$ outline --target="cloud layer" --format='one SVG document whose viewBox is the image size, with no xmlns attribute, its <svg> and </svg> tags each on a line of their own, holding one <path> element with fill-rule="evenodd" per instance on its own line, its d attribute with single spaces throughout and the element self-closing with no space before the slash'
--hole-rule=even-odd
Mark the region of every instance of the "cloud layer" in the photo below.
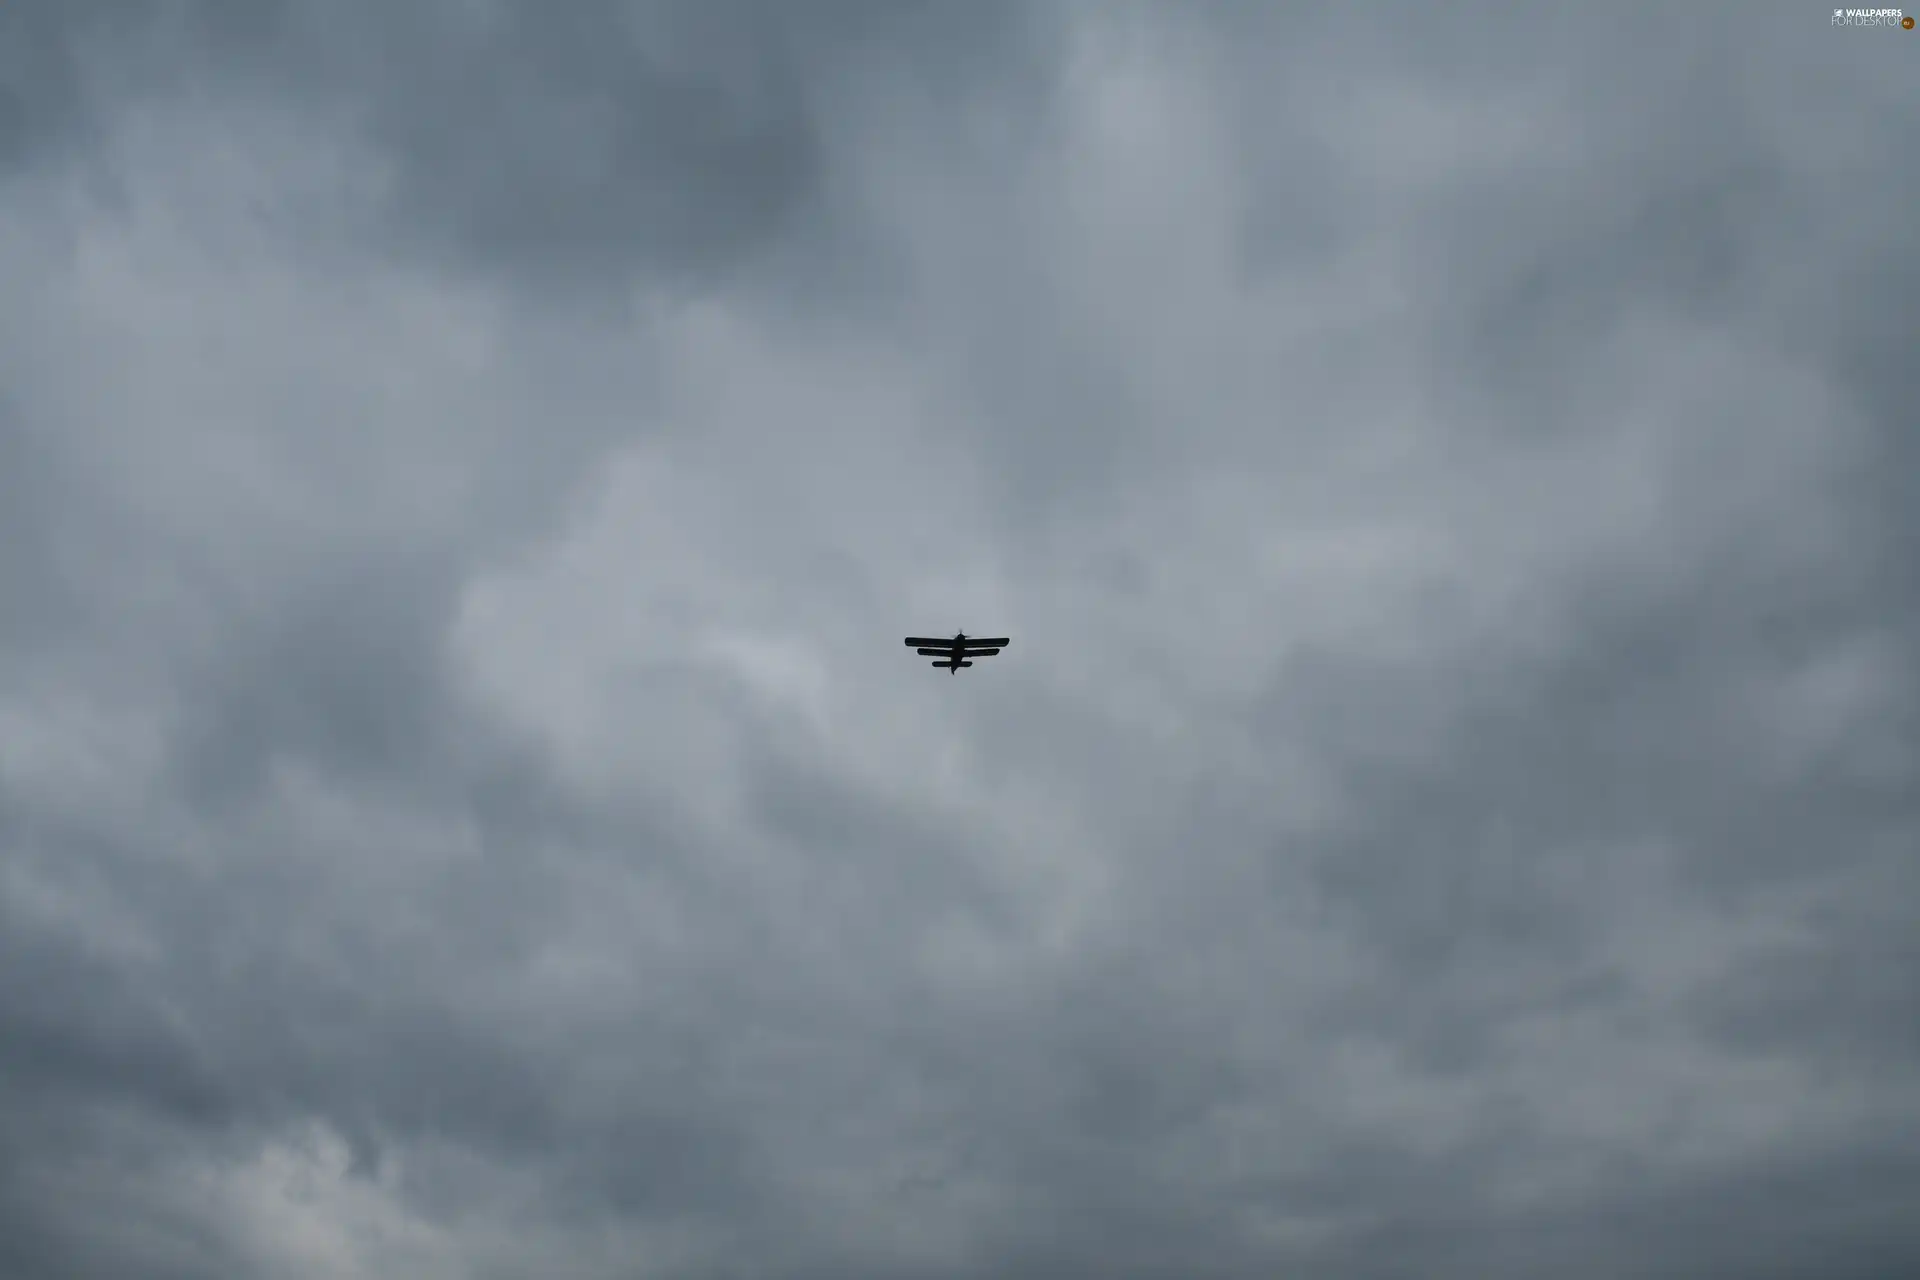
<svg viewBox="0 0 1920 1280">
<path fill-rule="evenodd" d="M 0 20 L 0 1271 L 23 1277 L 604 1277 L 1883 1276 L 1920 1270 L 1920 738 L 1916 300 L 1913 37 L 1784 12 L 1385 10 L 1302 17 L 1269 6 L 613 4 L 10 6 Z M 1006 654 L 956 678 L 929 671 L 898 638 L 961 629 L 1014 636 Z"/>
</svg>

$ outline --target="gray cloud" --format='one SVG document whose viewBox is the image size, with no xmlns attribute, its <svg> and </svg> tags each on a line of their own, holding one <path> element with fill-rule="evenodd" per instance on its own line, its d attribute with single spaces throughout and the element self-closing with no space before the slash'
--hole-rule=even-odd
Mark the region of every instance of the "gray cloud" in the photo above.
<svg viewBox="0 0 1920 1280">
<path fill-rule="evenodd" d="M 1891 1275 L 1915 1269 L 1917 772 L 1913 308 L 1910 40 L 1791 14 L 1282 13 L 1269 7 L 843 5 L 618 7 L 13 6 L 0 21 L 0 536 L 0 1270 L 44 1276 L 979 1275 Z M 964 626 L 1016 641 L 965 679 L 927 672 L 897 637 Z"/>
</svg>

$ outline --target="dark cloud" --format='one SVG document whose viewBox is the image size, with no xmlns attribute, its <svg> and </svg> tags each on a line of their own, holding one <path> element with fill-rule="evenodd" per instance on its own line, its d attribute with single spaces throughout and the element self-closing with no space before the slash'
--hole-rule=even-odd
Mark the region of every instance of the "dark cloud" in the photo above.
<svg viewBox="0 0 1920 1280">
<path fill-rule="evenodd" d="M 1807 14 L 1467 10 L 1285 15 L 1270 7 L 875 5 L 11 6 L 0 24 L 0 958 L 0 1268 L 10 1275 L 881 1276 L 1894 1275 L 1915 1269 L 1915 844 L 1920 843 L 1912 333 L 1910 47 Z M 1016 637 L 993 666 L 945 678 L 900 652 L 901 633 L 962 627 Z"/>
<path fill-rule="evenodd" d="M 0 175 L 10 175 L 35 161 L 45 149 L 73 136 L 82 123 L 83 91 L 74 45 L 76 36 L 91 23 L 75 22 L 70 11 L 63 14 L 59 6 L 28 3 L 9 7 L 0 18 L 0 145 Z"/>
</svg>

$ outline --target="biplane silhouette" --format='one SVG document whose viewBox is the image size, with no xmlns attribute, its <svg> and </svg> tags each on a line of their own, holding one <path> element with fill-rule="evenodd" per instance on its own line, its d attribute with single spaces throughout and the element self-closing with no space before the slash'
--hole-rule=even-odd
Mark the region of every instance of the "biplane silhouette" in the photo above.
<svg viewBox="0 0 1920 1280">
<path fill-rule="evenodd" d="M 1007 638 L 973 639 L 960 632 L 950 640 L 921 637 L 907 637 L 904 644 L 916 648 L 918 654 L 942 659 L 930 664 L 936 668 L 943 667 L 951 674 L 962 668 L 974 666 L 972 659 L 997 655 L 1009 642 Z"/>
</svg>

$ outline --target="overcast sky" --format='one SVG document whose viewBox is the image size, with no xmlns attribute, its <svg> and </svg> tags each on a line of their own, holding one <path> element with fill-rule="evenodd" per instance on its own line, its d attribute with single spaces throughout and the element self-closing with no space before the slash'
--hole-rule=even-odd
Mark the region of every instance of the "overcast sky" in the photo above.
<svg viewBox="0 0 1920 1280">
<path fill-rule="evenodd" d="M 1823 6 L 733 3 L 8 0 L 0 9 L 0 1268 L 17 1280 L 685 1280 L 1888 1277 L 1920 1274 L 1920 176 L 1920 34 L 1833 28 Z M 965 629 L 1013 644 L 957 677 L 931 670 L 900 638 Z"/>
</svg>

